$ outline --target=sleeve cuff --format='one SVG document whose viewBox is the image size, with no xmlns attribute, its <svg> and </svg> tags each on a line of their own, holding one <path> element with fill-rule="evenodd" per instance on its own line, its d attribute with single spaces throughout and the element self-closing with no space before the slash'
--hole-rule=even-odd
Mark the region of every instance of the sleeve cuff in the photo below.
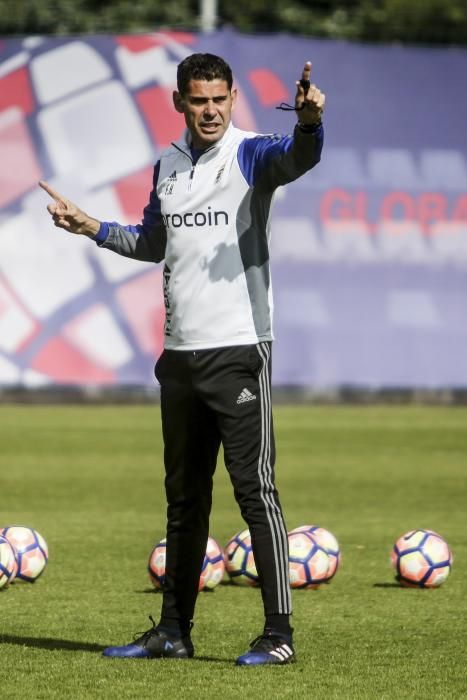
<svg viewBox="0 0 467 700">
<path fill-rule="evenodd" d="M 99 230 L 96 235 L 91 238 L 99 245 L 102 245 L 106 240 L 109 234 L 109 222 L 101 222 Z"/>
<path fill-rule="evenodd" d="M 300 130 L 305 133 L 314 133 L 321 129 L 322 128 L 322 124 L 321 120 L 312 124 L 301 124 L 299 121 L 297 125 Z"/>
</svg>

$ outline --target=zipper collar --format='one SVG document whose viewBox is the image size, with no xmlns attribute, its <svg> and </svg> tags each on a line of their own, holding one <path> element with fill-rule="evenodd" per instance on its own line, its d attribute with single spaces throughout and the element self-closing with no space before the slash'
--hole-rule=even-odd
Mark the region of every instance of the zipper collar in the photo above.
<svg viewBox="0 0 467 700">
<path fill-rule="evenodd" d="M 235 129 L 231 121 L 228 127 L 222 138 L 204 151 L 200 158 L 202 158 L 208 153 L 220 150 L 230 139 Z M 188 157 L 193 162 L 190 150 L 191 135 L 188 129 L 185 129 L 184 134 L 180 140 L 171 144 L 174 147 Z"/>
</svg>

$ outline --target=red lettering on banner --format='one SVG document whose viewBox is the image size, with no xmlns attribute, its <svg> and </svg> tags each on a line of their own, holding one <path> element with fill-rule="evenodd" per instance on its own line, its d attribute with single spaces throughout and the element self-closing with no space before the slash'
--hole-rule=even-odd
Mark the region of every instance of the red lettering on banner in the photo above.
<svg viewBox="0 0 467 700">
<path fill-rule="evenodd" d="M 452 218 L 453 221 L 467 221 L 467 196 L 463 194 L 457 201 L 453 211 Z"/>
<path fill-rule="evenodd" d="M 367 220 L 368 216 L 368 193 L 363 191 L 357 191 L 355 195 L 355 218 L 364 221 L 368 224 Z"/>
<path fill-rule="evenodd" d="M 418 219 L 424 233 L 428 233 L 430 229 L 430 224 L 434 223 L 434 222 L 447 219 L 447 212 L 448 204 L 447 197 L 439 193 L 424 193 L 419 196 L 418 207 Z"/>
<path fill-rule="evenodd" d="M 320 217 L 324 222 L 350 220 L 355 218 L 353 203 L 353 199 L 354 195 L 342 189 L 336 188 L 326 192 L 322 197 L 320 209 Z"/>
<path fill-rule="evenodd" d="M 442 193 L 432 192 L 425 192 L 415 196 L 405 191 L 395 191 L 386 193 L 379 203 L 379 207 L 372 206 L 375 221 L 370 221 L 370 205 L 369 201 L 371 194 L 365 191 L 358 191 L 354 192 L 334 187 L 323 194 L 320 204 L 320 217 L 323 224 L 327 228 L 331 227 L 337 231 L 350 222 L 360 222 L 369 234 L 374 233 L 383 222 L 387 232 L 389 224 L 394 234 L 400 234 L 407 225 L 419 224 L 421 232 L 427 235 L 435 233 L 434 224 L 445 222 L 467 222 L 467 195 L 460 195 L 455 201 L 450 203 L 448 196 Z"/>
<path fill-rule="evenodd" d="M 385 196 L 381 204 L 380 217 L 383 221 L 388 221 L 387 220 L 400 223 L 404 223 L 415 220 L 416 218 L 415 206 L 413 198 L 408 193 L 401 191 L 395 191 Z"/>
</svg>

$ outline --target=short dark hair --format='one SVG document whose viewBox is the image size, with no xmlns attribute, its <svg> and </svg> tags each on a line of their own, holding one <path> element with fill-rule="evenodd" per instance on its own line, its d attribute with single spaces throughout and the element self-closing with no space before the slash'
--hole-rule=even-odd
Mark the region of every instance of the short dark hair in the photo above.
<svg viewBox="0 0 467 700">
<path fill-rule="evenodd" d="M 196 53 L 187 57 L 178 65 L 177 72 L 177 87 L 180 94 L 185 94 L 188 90 L 190 80 L 205 80 L 209 81 L 218 79 L 227 81 L 229 91 L 231 90 L 233 82 L 232 70 L 229 65 L 221 57 L 208 53 Z"/>
</svg>

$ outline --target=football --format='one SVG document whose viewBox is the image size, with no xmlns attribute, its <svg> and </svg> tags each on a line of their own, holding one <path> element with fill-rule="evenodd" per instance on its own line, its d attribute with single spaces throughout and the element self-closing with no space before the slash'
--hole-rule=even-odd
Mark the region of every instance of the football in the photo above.
<svg viewBox="0 0 467 700">
<path fill-rule="evenodd" d="M 239 532 L 232 537 L 227 544 L 224 550 L 225 567 L 229 577 L 232 582 L 238 585 L 249 586 L 259 586 L 259 579 L 252 549 L 250 533 L 248 528 Z"/>
<path fill-rule="evenodd" d="M 210 590 L 219 584 L 223 577 L 225 568 L 222 550 L 214 538 L 209 537 L 207 543 L 206 552 L 201 572 L 198 590 Z M 151 581 L 156 588 L 162 589 L 165 581 L 166 547 L 166 540 L 164 537 L 160 542 L 155 545 L 150 554 L 148 562 L 148 571 Z"/>
<path fill-rule="evenodd" d="M 223 579 L 225 571 L 225 566 L 223 553 L 222 549 L 214 538 L 210 537 L 208 539 L 207 546 L 200 579 L 199 590 L 210 590 L 216 587 Z"/>
<path fill-rule="evenodd" d="M 0 589 L 4 588 L 15 578 L 17 571 L 17 565 L 15 553 L 10 543 L 5 537 L 0 536 Z"/>
<path fill-rule="evenodd" d="M 337 571 L 341 561 L 341 555 L 339 543 L 334 535 L 328 530 L 317 525 L 305 525 L 293 529 L 289 534 L 300 532 L 309 532 L 317 544 L 328 554 L 329 560 L 329 566 L 327 574 L 326 582 L 329 582 L 333 578 Z"/>
<path fill-rule="evenodd" d="M 421 588 L 437 588 L 448 578 L 452 564 L 452 554 L 448 545 L 441 535 L 431 530 L 423 529 L 418 529 L 407 532 L 396 541 L 391 552 L 391 564 L 395 571 L 395 578 L 402 586 Z"/>
<path fill-rule="evenodd" d="M 166 543 L 166 539 L 164 538 L 154 546 L 150 554 L 148 562 L 148 571 L 150 579 L 153 584 L 157 589 L 161 589 L 163 587 L 165 580 Z"/>
<path fill-rule="evenodd" d="M 35 582 L 42 575 L 48 562 L 48 547 L 44 538 L 38 531 L 28 527 L 22 526 L 9 526 L 2 529 L 0 534 L 8 540 L 15 553 L 17 565 L 17 572 L 14 581 Z"/>
<path fill-rule="evenodd" d="M 298 528 L 288 534 L 289 550 L 289 572 L 291 588 L 304 588 L 314 589 L 318 587 L 329 580 L 330 558 L 323 546 L 319 544 L 310 530 Z"/>
</svg>

